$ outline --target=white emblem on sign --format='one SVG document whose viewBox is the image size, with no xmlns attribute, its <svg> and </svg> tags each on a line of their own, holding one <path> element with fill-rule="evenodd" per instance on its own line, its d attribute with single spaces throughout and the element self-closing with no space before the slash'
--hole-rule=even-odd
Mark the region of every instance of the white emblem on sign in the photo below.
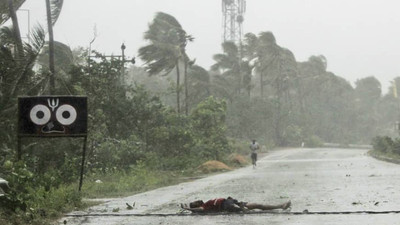
<svg viewBox="0 0 400 225">
<path fill-rule="evenodd" d="M 51 118 L 51 114 L 50 110 L 47 106 L 40 104 L 33 107 L 30 112 L 30 118 L 32 121 L 34 123 L 38 125 L 43 125 L 47 123 L 50 119 Z"/>
<path fill-rule="evenodd" d="M 56 117 L 57 121 L 61 123 L 63 125 L 69 125 L 76 121 L 77 115 L 76 109 L 72 106 L 67 104 L 64 104 L 59 107 L 56 112 Z"/>
<path fill-rule="evenodd" d="M 50 99 L 47 99 L 49 107 L 51 108 L 54 113 L 55 108 L 58 107 L 59 101 L 59 99 L 54 100 L 53 98 L 50 103 Z"/>
</svg>

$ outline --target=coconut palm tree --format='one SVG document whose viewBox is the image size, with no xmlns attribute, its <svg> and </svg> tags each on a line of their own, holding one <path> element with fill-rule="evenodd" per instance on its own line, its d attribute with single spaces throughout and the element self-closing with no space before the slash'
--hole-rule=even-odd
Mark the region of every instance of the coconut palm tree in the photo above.
<svg viewBox="0 0 400 225">
<path fill-rule="evenodd" d="M 71 89 L 70 84 L 72 77 L 70 73 L 71 65 L 75 65 L 77 64 L 75 60 L 73 52 L 69 46 L 63 43 L 54 40 L 54 67 L 56 76 L 55 79 L 57 94 L 71 94 Z M 38 67 L 45 71 L 49 71 L 49 46 L 50 45 L 46 44 L 41 51 L 37 59 L 36 64 Z M 63 86 L 63 90 L 59 89 Z"/>
<path fill-rule="evenodd" d="M 13 0 L 8 0 L 8 7 L 5 7 L 9 10 L 5 17 L 11 18 L 13 26 L 14 40 L 15 40 L 16 52 L 17 58 L 19 59 L 23 57 L 23 46 L 20 31 L 18 20 L 16 13 L 16 9 L 18 9 L 18 5 L 15 9 Z"/>
<path fill-rule="evenodd" d="M 215 91 L 219 92 L 223 91 L 230 96 L 226 96 L 228 99 L 233 100 L 233 96 L 240 93 L 242 80 L 240 66 L 241 68 L 241 61 L 238 48 L 234 42 L 227 41 L 222 44 L 223 53 L 213 55 L 213 59 L 217 62 L 211 66 L 211 71 L 215 72 L 220 76 L 216 76 L 217 80 L 220 80 L 222 85 L 226 87 L 221 87 Z"/>
<path fill-rule="evenodd" d="M 0 27 L 0 63 L 2 66 L 1 76 L 0 78 L 2 86 L 0 97 L 0 116 L 4 115 L 4 113 L 15 110 L 16 105 L 12 103 L 16 96 L 20 94 L 36 94 L 44 90 L 44 86 L 47 80 L 39 75 L 35 76 L 32 76 L 32 69 L 35 64 L 39 54 L 45 43 L 45 33 L 42 27 L 39 25 L 33 29 L 30 39 L 32 43 L 26 43 L 22 42 L 19 30 L 18 19 L 15 12 L 25 1 L 18 0 L 7 0 L 7 6 L 8 12 L 4 12 L 4 8 L 0 8 L 1 15 L 0 24 L 4 24 L 6 20 L 11 19 L 12 23 L 12 28 L 4 26 Z M 51 4 L 53 8 L 52 20 L 54 25 L 61 10 L 62 1 L 53 0 Z M 0 6 L 5 5 L 5 0 L 1 0 Z M 16 51 L 13 50 L 15 46 Z"/>
<path fill-rule="evenodd" d="M 258 64 L 258 58 L 257 54 L 258 46 L 258 38 L 255 34 L 251 33 L 248 33 L 244 35 L 244 36 L 242 48 L 242 53 L 244 60 L 243 59 L 244 64 L 242 64 L 243 78 L 243 83 L 244 87 L 248 93 L 249 97 L 251 93 L 252 88 L 253 89 L 254 85 L 252 85 L 252 79 L 253 71 L 255 71 L 256 67 Z"/>
<path fill-rule="evenodd" d="M 176 69 L 176 80 L 177 110 L 180 114 L 180 66 L 183 64 L 185 68 L 188 61 L 185 49 L 188 42 L 193 40 L 193 38 L 185 32 L 179 22 L 172 16 L 162 12 L 158 12 L 149 27 L 148 31 L 145 32 L 144 39 L 150 42 L 149 44 L 139 49 L 139 56 L 145 63 L 145 68 L 150 76 L 158 74 L 167 75 L 174 69 Z M 185 75 L 186 77 L 186 69 L 184 69 Z"/>
<path fill-rule="evenodd" d="M 187 85 L 188 85 L 187 91 L 188 90 L 190 89 L 190 92 L 188 94 L 188 103 L 187 110 L 204 100 L 211 95 L 210 84 L 210 76 L 207 70 L 206 70 L 200 66 L 196 65 L 192 65 L 188 67 Z"/>
<path fill-rule="evenodd" d="M 261 32 L 258 37 L 258 48 L 257 52 L 258 62 L 258 66 L 257 70 L 259 71 L 260 77 L 260 93 L 262 98 L 264 95 L 264 87 L 269 81 L 273 80 L 272 77 L 276 77 L 278 72 L 278 64 L 280 51 L 280 47 L 276 44 L 276 40 L 274 36 L 271 32 Z"/>
<path fill-rule="evenodd" d="M 31 44 L 24 43 L 23 53 L 23 57 L 17 60 L 17 54 L 13 53 L 13 49 L 7 46 L 12 46 L 15 42 L 15 37 L 11 28 L 7 27 L 0 27 L 0 65 L 1 69 L 0 78 L 1 82 L 0 83 L 1 88 L 0 95 L 0 117 L 6 112 L 11 111 L 15 112 L 16 106 L 13 101 L 19 94 L 28 94 L 39 85 L 43 84 L 44 80 L 40 77 L 31 77 L 32 69 L 40 52 L 44 45 L 45 41 L 45 33 L 42 27 L 39 26 L 34 28 L 31 34 Z"/>
<path fill-rule="evenodd" d="M 0 0 L 0 25 L 2 25 L 10 19 L 10 17 L 12 14 L 9 9 L 10 0 Z M 13 6 L 14 11 L 17 11 L 22 5 L 25 1 L 26 0 L 13 0 L 11 2 Z"/>
<path fill-rule="evenodd" d="M 54 94 L 55 84 L 55 75 L 54 54 L 54 40 L 53 27 L 57 20 L 60 14 L 62 8 L 63 2 L 63 0 L 45 0 L 46 2 L 46 8 L 47 20 L 49 39 L 49 58 L 50 80 L 50 94 Z"/>
</svg>

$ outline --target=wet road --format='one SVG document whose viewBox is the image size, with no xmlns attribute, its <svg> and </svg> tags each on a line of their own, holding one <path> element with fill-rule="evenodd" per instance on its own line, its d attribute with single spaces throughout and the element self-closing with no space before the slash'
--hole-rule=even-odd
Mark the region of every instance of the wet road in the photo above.
<svg viewBox="0 0 400 225">
<path fill-rule="evenodd" d="M 353 149 L 335 149 L 331 148 L 313 149 L 303 148 L 272 151 L 259 161 L 257 168 L 247 167 L 230 172 L 155 190 L 121 199 L 111 199 L 101 205 L 93 207 L 84 212 L 74 212 L 59 221 L 61 225 L 64 220 L 69 224 L 188 224 L 200 224 L 307 224 L 397 224 L 400 214 L 391 211 L 400 211 L 400 165 L 379 161 L 367 156 L 367 150 Z M 208 199 L 231 196 L 243 201 L 272 204 L 284 202 L 290 199 L 293 203 L 291 212 L 274 211 L 269 213 L 256 212 L 251 214 L 209 215 L 196 215 L 180 214 L 179 203 L 192 201 L 198 199 Z M 126 210 L 126 203 L 136 203 L 134 210 Z M 115 208 L 119 208 L 119 212 L 112 212 Z M 309 214 L 303 214 L 304 210 L 308 210 Z"/>
</svg>

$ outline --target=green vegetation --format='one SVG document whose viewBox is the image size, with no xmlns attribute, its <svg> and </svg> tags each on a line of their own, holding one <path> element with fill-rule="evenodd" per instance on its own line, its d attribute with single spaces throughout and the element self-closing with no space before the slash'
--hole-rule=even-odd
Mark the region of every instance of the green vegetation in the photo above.
<svg viewBox="0 0 400 225">
<path fill-rule="evenodd" d="M 377 158 L 387 161 L 398 163 L 400 163 L 400 138 L 395 138 L 394 141 L 391 137 L 385 136 L 378 136 L 373 139 L 372 143 L 373 147 L 373 150 L 369 152 L 369 154 Z"/>
<path fill-rule="evenodd" d="M 231 167 L 243 165 L 245 160 L 234 153 L 248 154 L 248 141 L 254 138 L 268 148 L 290 146 L 318 147 L 324 142 L 347 144 L 352 143 L 368 143 L 376 135 L 396 135 L 391 127 L 397 116 L 398 99 L 389 94 L 382 96 L 379 82 L 373 77 L 357 80 L 355 89 L 344 79 L 327 70 L 327 59 L 322 56 L 311 56 L 307 62 L 297 62 L 291 51 L 278 45 L 273 33 L 247 34 L 240 49 L 235 43 L 227 42 L 222 44 L 222 53 L 214 54 L 215 63 L 209 71 L 196 64 L 186 53 L 186 45 L 193 40 L 173 16 L 158 12 L 145 34 L 145 39 L 150 43 L 139 50 L 139 56 L 146 66 L 125 68 L 125 64 L 117 58 L 109 58 L 95 51 L 88 53 L 82 48 L 72 50 L 64 44 L 56 41 L 45 42 L 45 30 L 39 26 L 33 31 L 32 44 L 23 43 L 20 37 L 15 11 L 24 1 L 10 1 L 8 7 L 13 26 L 6 28 L 2 16 L 0 34 L 0 176 L 9 181 L 10 190 L 4 197 L 0 197 L 0 224 L 43 224 L 67 211 L 84 207 L 83 197 L 96 198 L 127 195 L 178 182 L 185 176 L 192 176 L 204 162 L 214 160 L 212 164 L 221 166 L 220 161 Z M 35 96 L 47 94 L 88 96 L 88 128 L 87 159 L 83 189 L 81 193 L 77 191 L 82 148 L 82 144 L 77 138 L 47 139 L 24 138 L 21 144 L 22 160 L 17 161 L 15 155 L 17 147 L 17 119 L 15 114 L 18 96 Z M 374 146 L 382 152 L 398 154 L 400 147 L 399 141 L 387 137 L 374 139 Z M 61 10 L 61 1 L 47 1 L 51 7 L 48 26 L 52 27 Z M 400 84 L 399 77 L 390 89 L 397 92 L 395 84 Z"/>
</svg>

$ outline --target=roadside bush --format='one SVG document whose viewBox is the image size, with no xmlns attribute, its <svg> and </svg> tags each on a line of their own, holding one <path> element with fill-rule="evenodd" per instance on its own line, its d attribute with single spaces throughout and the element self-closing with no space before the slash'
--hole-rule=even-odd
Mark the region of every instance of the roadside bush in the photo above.
<svg viewBox="0 0 400 225">
<path fill-rule="evenodd" d="M 147 152 L 155 153 L 161 160 L 158 165 L 158 169 L 168 170 L 181 169 L 186 168 L 188 163 L 187 160 L 191 157 L 193 157 L 193 151 L 194 141 L 193 132 L 191 128 L 191 122 L 190 118 L 183 115 L 180 115 L 170 111 L 166 111 L 164 115 L 165 119 L 161 125 L 152 128 L 149 132 L 148 139 L 150 144 L 147 149 Z"/>
<path fill-rule="evenodd" d="M 284 135 L 285 141 L 288 146 L 296 147 L 301 146 L 301 144 L 303 141 L 302 128 L 296 125 L 288 125 L 290 126 L 286 127 Z"/>
<path fill-rule="evenodd" d="M 305 142 L 305 146 L 308 147 L 312 148 L 319 147 L 323 146 L 323 143 L 322 139 L 315 135 L 313 135 L 311 136 L 307 138 L 306 138 Z"/>
<path fill-rule="evenodd" d="M 136 136 L 132 135 L 128 139 L 124 139 L 120 140 L 112 138 L 106 138 L 104 142 L 95 144 L 97 145 L 94 148 L 93 155 L 89 158 L 90 164 L 90 168 L 102 171 L 107 171 L 111 169 L 120 169 L 124 170 L 129 168 L 132 165 L 136 164 L 136 162 L 145 158 L 145 152 L 143 151 L 144 147 L 142 142 L 140 142 Z"/>
<path fill-rule="evenodd" d="M 233 139 L 229 139 L 229 144 L 231 148 L 231 152 L 243 155 L 251 154 L 249 153 L 251 152 L 249 147 L 250 143 L 250 141 L 242 141 Z"/>
<path fill-rule="evenodd" d="M 77 186 L 67 185 L 62 185 L 47 191 L 44 187 L 40 187 L 34 190 L 31 190 L 35 192 L 31 194 L 34 196 L 29 200 L 28 204 L 30 208 L 31 212 L 34 216 L 38 216 L 50 218 L 55 218 L 59 216 L 63 213 L 73 210 L 82 206 L 81 198 L 81 194 L 78 190 Z"/>
<path fill-rule="evenodd" d="M 400 155 L 400 139 L 398 138 L 396 138 L 393 142 L 393 144 L 391 148 L 392 153 Z"/>
<path fill-rule="evenodd" d="M 225 101 L 216 99 L 211 96 L 202 102 L 198 104 L 191 114 L 194 137 L 196 148 L 208 159 L 221 160 L 223 156 L 230 153 L 230 148 L 228 140 L 226 136 L 226 127 L 225 123 L 227 106 Z"/>
<path fill-rule="evenodd" d="M 68 211 L 81 206 L 81 196 L 76 187 L 61 185 L 62 177 L 53 171 L 49 171 L 41 174 L 36 174 L 30 171 L 24 162 L 19 162 L 3 167 L 7 169 L 5 178 L 9 183 L 10 188 L 7 192 L 4 198 L 1 199 L 0 210 L 6 215 L 12 214 L 13 218 L 8 220 L 15 224 L 34 224 L 38 221 L 37 223 L 43 223 L 43 220 L 49 219 L 53 219 L 61 215 L 61 213 Z"/>
<path fill-rule="evenodd" d="M 392 152 L 392 148 L 393 148 L 394 144 L 393 140 L 390 137 L 386 136 L 378 136 L 374 138 L 373 139 L 372 141 L 373 149 L 384 153 L 388 153 Z"/>
</svg>

